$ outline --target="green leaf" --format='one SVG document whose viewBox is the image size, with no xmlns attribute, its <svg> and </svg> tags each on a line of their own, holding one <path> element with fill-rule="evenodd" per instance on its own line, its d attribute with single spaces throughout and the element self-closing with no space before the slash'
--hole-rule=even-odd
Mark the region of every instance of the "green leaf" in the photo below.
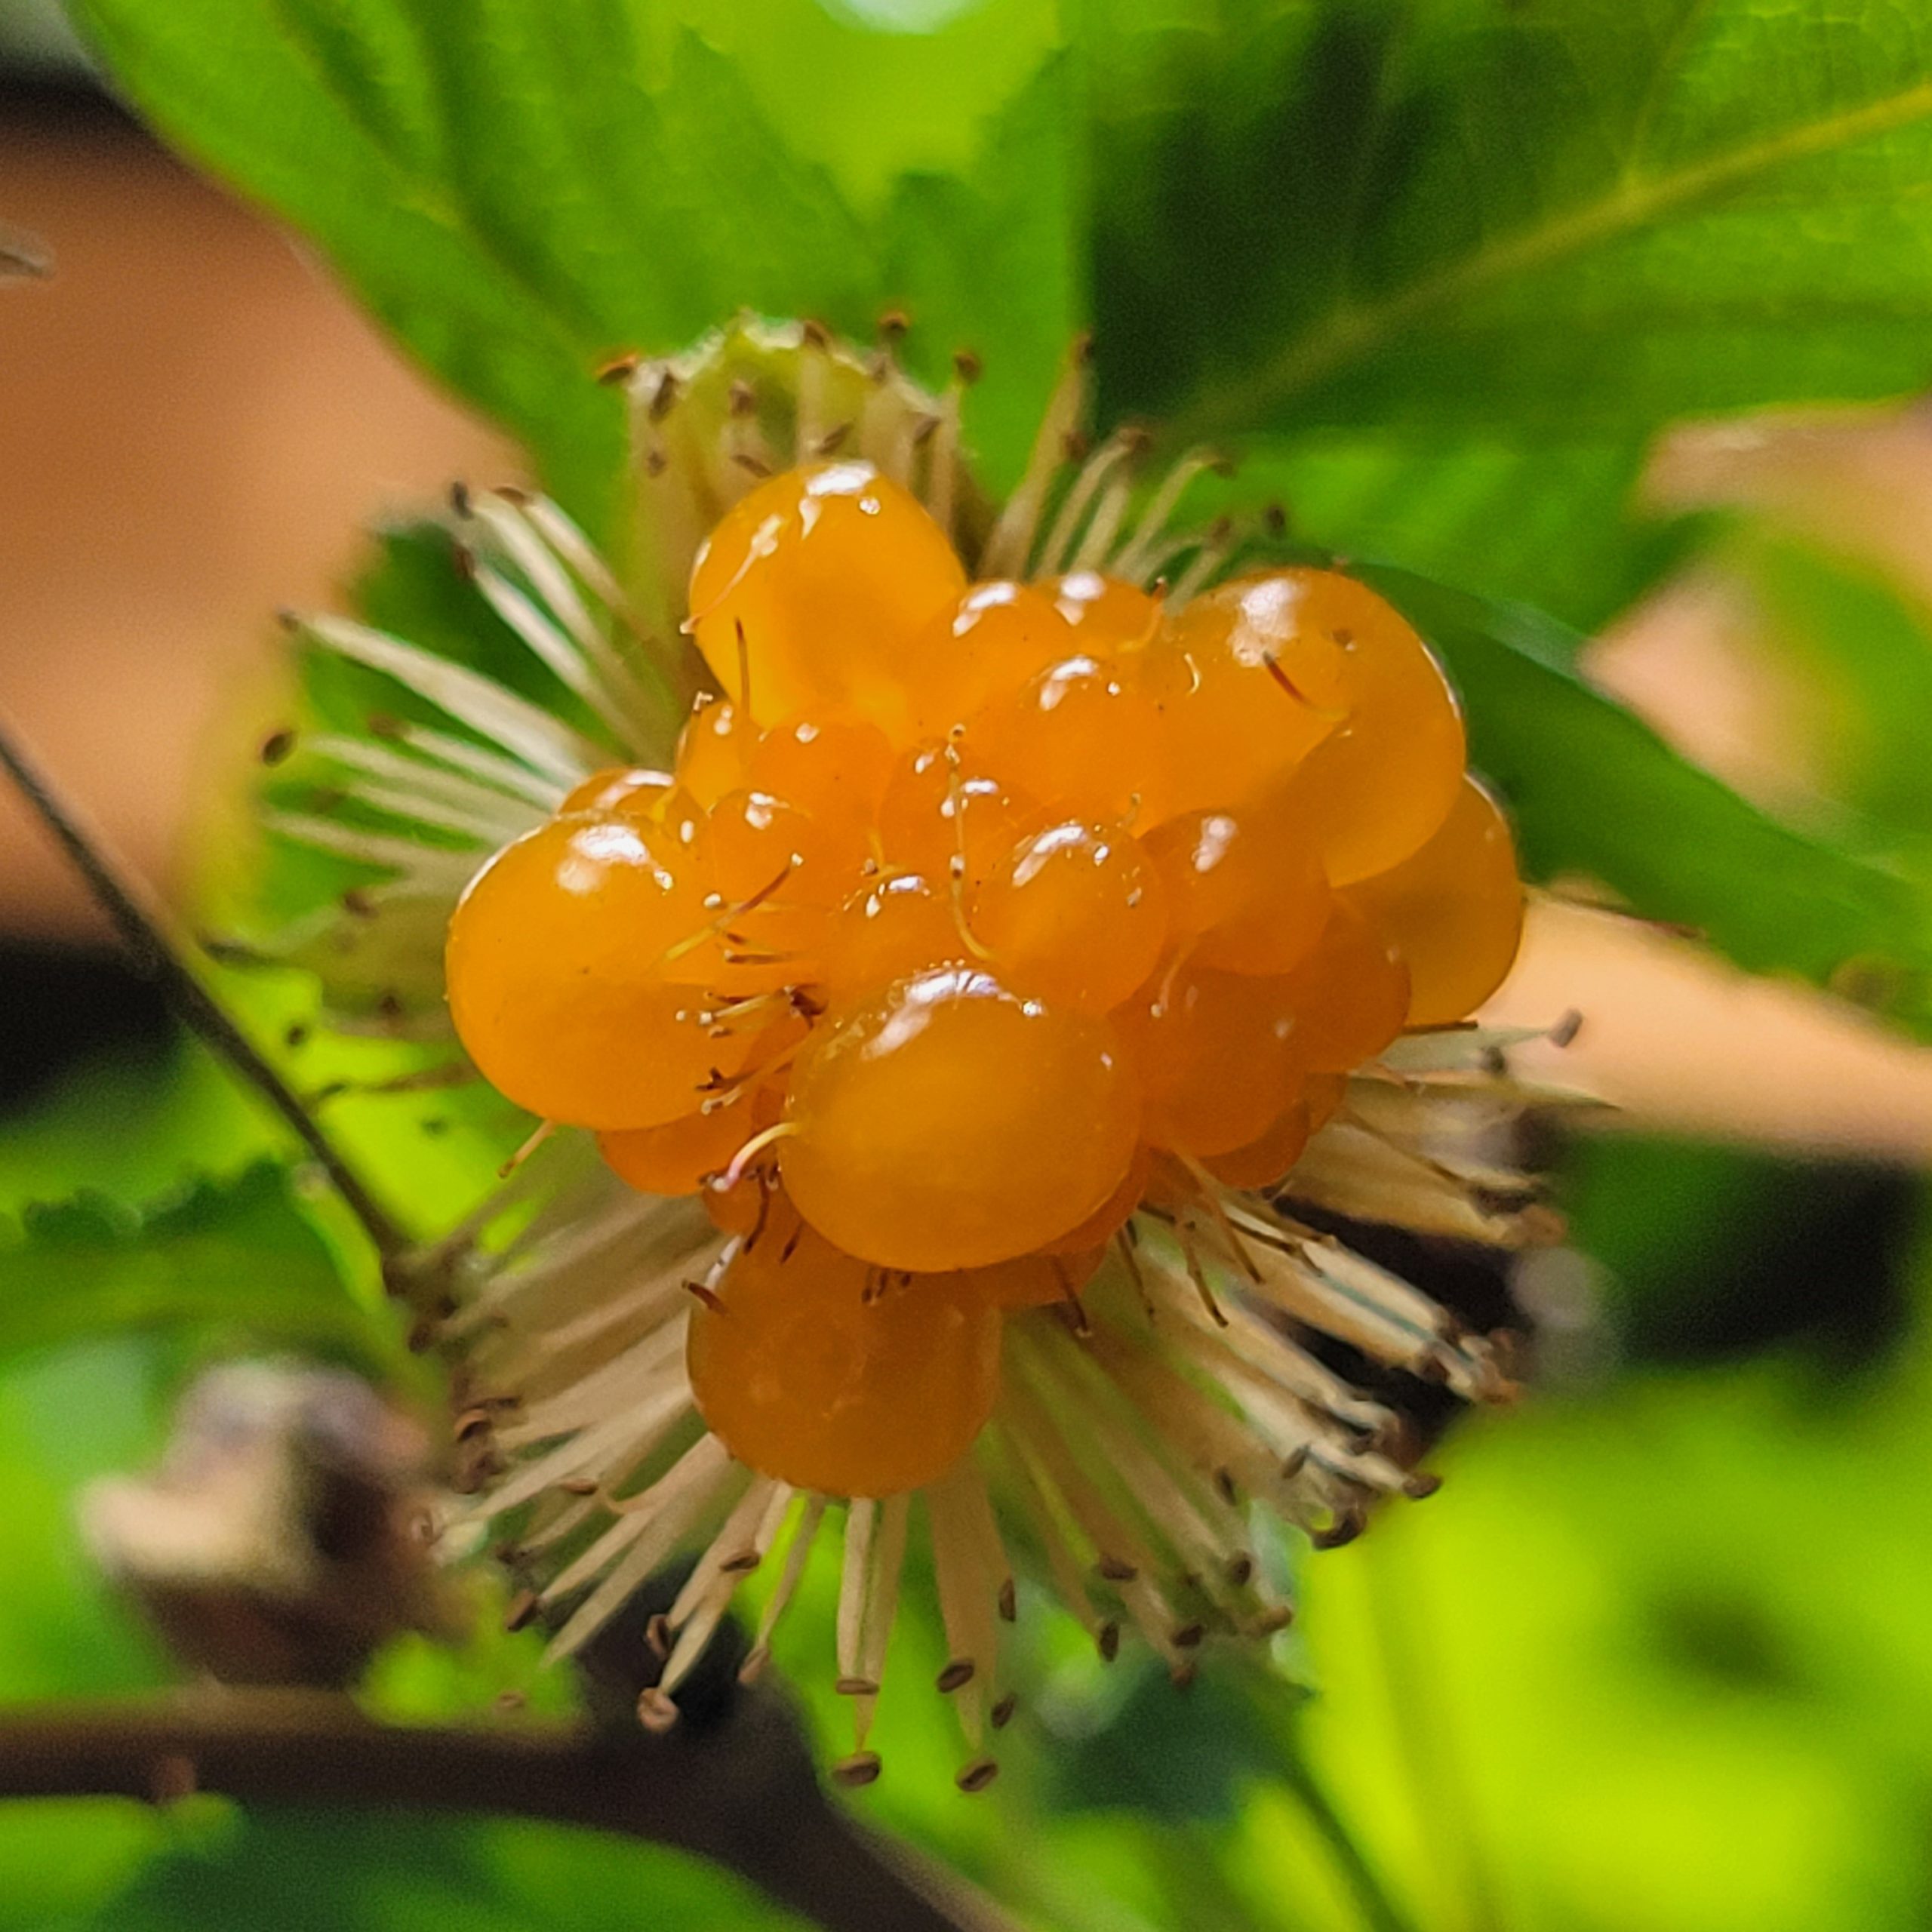
<svg viewBox="0 0 1932 1932">
<path fill-rule="evenodd" d="M 1721 560 L 1741 577 L 1762 626 L 1766 644 L 1803 678 L 1814 752 L 1824 763 L 1823 777 L 1832 795 L 1896 832 L 1922 839 L 1932 834 L 1932 773 L 1924 756 L 1923 721 L 1932 713 L 1932 614 L 1916 597 L 1872 565 L 1785 535 L 1769 527 L 1740 528 L 1724 549 Z"/>
<path fill-rule="evenodd" d="M 1177 432 L 1221 436 L 1260 425 L 1405 425 L 1557 441 L 1640 434 L 1672 416 L 1807 396 L 1884 395 L 1915 388 L 1931 370 L 1932 23 L 1918 8 L 1745 0 L 1558 0 L 1510 8 L 1465 0 L 1318 6 L 1283 0 L 1109 0 L 1087 8 L 1096 161 L 1095 303 L 1103 377 L 1117 405 L 1174 417 Z"/>
<path fill-rule="evenodd" d="M 317 238 L 354 287 L 429 367 L 529 444 L 549 485 L 605 538 L 618 527 L 620 408 L 589 376 L 614 349 L 673 349 L 745 303 L 863 332 L 889 303 L 914 313 L 913 363 L 931 378 L 962 343 L 986 362 L 968 423 L 995 485 L 1010 481 L 1066 337 L 1088 314 L 1098 326 L 1103 411 L 1168 419 L 1177 437 L 1269 433 L 1310 536 L 1593 623 L 1657 568 L 1657 540 L 1622 521 L 1623 485 L 1646 436 L 1678 412 L 1907 389 L 1932 371 L 1924 185 L 1932 176 L 1932 27 L 1909 10 L 1770 5 L 1766 0 L 1559 0 L 1503 9 L 1475 0 L 998 0 L 935 7 L 788 0 L 79 0 L 82 17 L 125 86 L 173 140 Z"/>
<path fill-rule="evenodd" d="M 382 1927 L 398 1932 L 439 1932 L 457 1924 L 481 1932 L 626 1932 L 646 1924 L 659 1932 L 709 1932 L 725 1926 L 748 1932 L 786 1932 L 801 1922 L 765 1901 L 742 1881 L 677 1851 L 561 1827 L 509 1822 L 288 1809 L 245 1814 L 197 1800 L 194 1817 L 160 1844 L 121 1895 L 103 1901 L 91 1924 L 106 1932 L 171 1932 L 211 1926 Z"/>
<path fill-rule="evenodd" d="M 1035 0 L 1001 0 L 928 35 L 890 35 L 801 0 L 660 6 L 630 0 L 490 0 L 455 10 L 425 0 L 82 0 L 81 17 L 121 82 L 171 140 L 317 238 L 353 288 L 431 369 L 526 441 L 550 488 L 599 535 L 614 530 L 623 447 L 620 401 L 592 377 L 614 350 L 675 349 L 744 306 L 816 316 L 862 337 L 888 303 L 908 305 L 920 325 L 913 359 L 935 371 L 953 347 L 970 342 L 986 359 L 983 438 L 997 474 L 1018 462 L 1026 420 L 1075 321 L 1063 115 L 1041 112 L 1036 92 L 1053 17 Z M 915 177 L 955 174 L 935 192 Z"/>
<path fill-rule="evenodd" d="M 1659 521 L 1634 515 L 1632 504 L 1645 452 L 1641 443 L 1515 445 L 1493 436 L 1411 437 L 1368 432 L 1317 431 L 1300 436 L 1265 437 L 1220 487 L 1198 486 L 1189 500 L 1205 515 L 1280 503 L 1295 528 L 1342 556 L 1375 558 L 1471 592 L 1534 605 L 1586 631 L 1623 610 L 1685 555 L 1702 525 L 1690 518 Z"/>
<path fill-rule="evenodd" d="M 1283 1753 L 1283 1715 L 1303 1694 L 1264 1666 L 1229 1657 L 1220 1669 L 1189 1686 L 1186 1698 L 1177 1697 L 1169 1675 L 1151 1660 L 1134 1659 L 1131 1686 L 1105 1724 L 1065 1743 L 1055 1767 L 1051 1801 L 1064 1810 L 1124 1809 L 1168 1821 L 1229 1820 L 1238 1815 L 1248 1786 L 1279 1774 Z"/>
<path fill-rule="evenodd" d="M 1626 484 L 1648 438 L 1676 416 L 1804 399 L 1889 396 L 1922 386 L 1932 362 L 1932 21 L 1916 8 L 1749 0 L 1543 0 L 1521 6 L 1475 0 L 1088 0 L 1079 9 L 1094 198 L 1089 256 L 1103 414 L 1164 423 L 1176 440 L 1235 443 L 1266 430 L 1296 527 L 1331 549 L 1375 555 L 1484 595 L 1535 601 L 1584 629 L 1616 611 L 1681 548 L 1685 533 L 1647 530 L 1628 517 Z"/>
<path fill-rule="evenodd" d="M 1427 1926 L 1478 1924 L 1625 1932 L 1860 1932 L 1925 1922 L 1926 1724 L 1932 1710 L 1932 1646 L 1915 1608 L 1932 1582 L 1922 1485 L 1927 1395 L 1923 1336 L 1883 1374 L 1854 1379 L 1792 1357 L 1698 1374 L 1651 1372 L 1543 1395 L 1516 1414 L 1474 1419 L 1438 1454 L 1444 1489 L 1423 1509 L 1389 1512 L 1356 1547 L 1318 1559 L 1303 1623 L 1321 1681 L 1305 1732 L 1316 1763 Z M 1694 1216 L 1676 1232 L 1693 1248 L 1708 1232 Z"/>
<path fill-rule="evenodd" d="M 401 1351 L 391 1323 L 351 1291 L 329 1246 L 300 1207 L 287 1169 L 263 1160 L 228 1181 L 200 1180 L 138 1211 L 91 1192 L 26 1210 L 14 1229 L 0 1229 L 0 1355 L 144 1328 L 190 1327 L 239 1333 L 254 1342 L 302 1347 L 375 1368 L 393 1366 Z"/>
<path fill-rule="evenodd" d="M 1903 1012 L 1924 1019 L 1932 955 L 1917 894 L 1904 878 L 1863 857 L 1777 822 L 1674 752 L 1649 727 L 1589 685 L 1570 668 L 1580 641 L 1554 620 L 1523 607 L 1490 603 L 1392 568 L 1360 565 L 1358 573 L 1403 611 L 1441 654 L 1466 702 L 1473 765 L 1499 786 L 1512 808 L 1526 874 L 1542 881 L 1577 875 L 1607 884 L 1647 918 L 1695 925 L 1740 964 L 1755 972 L 1795 974 L 1822 984 L 1853 961 L 1885 971 Z"/>
</svg>

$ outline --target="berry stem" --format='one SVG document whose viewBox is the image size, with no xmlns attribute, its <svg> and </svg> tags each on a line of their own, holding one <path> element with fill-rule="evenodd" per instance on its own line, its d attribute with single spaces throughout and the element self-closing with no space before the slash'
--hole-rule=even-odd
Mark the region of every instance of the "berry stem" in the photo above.
<svg viewBox="0 0 1932 1932">
<path fill-rule="evenodd" d="M 386 1265 L 401 1260 L 411 1246 L 399 1227 L 371 1195 L 321 1128 L 315 1115 L 217 1002 L 189 964 L 189 946 L 172 934 L 167 915 L 130 870 L 61 797 L 8 722 L 0 720 L 0 763 L 35 814 L 57 840 L 122 942 L 137 971 L 159 989 L 180 1021 L 260 1094 L 292 1130 L 326 1174 Z"/>
</svg>

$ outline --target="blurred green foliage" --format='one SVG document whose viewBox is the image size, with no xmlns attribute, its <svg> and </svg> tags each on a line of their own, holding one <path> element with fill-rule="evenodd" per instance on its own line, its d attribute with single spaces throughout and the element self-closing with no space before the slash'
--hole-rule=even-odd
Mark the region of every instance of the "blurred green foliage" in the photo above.
<svg viewBox="0 0 1932 1932">
<path fill-rule="evenodd" d="M 888 306 L 910 309 L 914 368 L 937 380 L 956 346 L 984 358 L 967 426 L 994 488 L 1011 481 L 1069 335 L 1094 325 L 1103 411 L 1238 445 L 1244 466 L 1201 493 L 1209 510 L 1288 500 L 1297 540 L 1356 559 L 1443 650 L 1467 698 L 1478 762 L 1509 793 L 1534 871 L 1593 876 L 1652 915 L 1697 924 L 1744 964 L 1815 979 L 1872 964 L 1896 1011 L 1926 1017 L 1928 620 L 1897 584 L 1785 531 L 1727 527 L 1717 548 L 1832 721 L 1819 810 L 1788 825 L 1687 764 L 1577 675 L 1579 639 L 1710 533 L 1633 517 L 1629 492 L 1650 437 L 1684 412 L 1901 393 L 1932 369 L 1932 17 L 1887 0 L 76 0 L 118 82 L 168 138 L 300 229 L 440 380 L 525 440 L 547 485 L 623 552 L 622 413 L 590 374 L 614 349 L 669 350 L 746 304 L 865 334 Z M 1932 1577 L 1924 1468 L 1932 1384 L 1916 1191 L 1900 1180 L 1802 1171 L 1744 1153 L 1626 1142 L 1574 1151 L 1571 1195 L 1600 1278 L 1563 1306 L 1568 1346 L 1526 1411 L 1462 1428 L 1441 1451 L 1444 1493 L 1312 1564 L 1284 1660 L 1314 1690 L 1217 1657 L 1186 1699 L 1128 1657 L 1106 1669 L 1068 1626 L 1026 1606 L 1035 1699 L 986 1796 L 958 1797 L 951 1718 L 938 1699 L 888 1699 L 872 1813 L 952 1860 L 1040 1926 L 1472 1932 L 1857 1932 L 1932 1921 L 1932 1647 L 1920 1607 Z M 156 1067 L 95 1069 L 0 1137 L 0 1471 L 17 1562 L 0 1603 L 0 1695 L 20 1699 L 148 1687 L 164 1669 L 78 1549 L 69 1504 L 79 1481 L 152 1455 L 171 1393 L 195 1364 L 233 1345 L 303 1346 L 406 1375 L 368 1254 L 221 1076 L 187 1051 Z M 0 1811 L 0 1922 L 28 1927 L 757 1926 L 781 1922 L 727 1878 L 666 1854 L 528 1825 L 262 1814 L 199 1800 L 165 1816 L 109 1803 Z M 474 1199 L 515 1130 L 486 1096 L 367 1092 L 418 1064 L 408 1048 L 304 1036 L 312 995 L 296 978 L 229 976 L 231 997 L 417 1226 L 444 1226 Z M 370 619 L 466 660 L 502 668 L 505 641 L 425 528 L 392 532 L 360 592 Z M 564 1698 L 525 1641 L 481 1638 L 466 1653 L 402 1646 L 379 1663 L 367 1694 L 399 1718 L 478 1712 L 506 1687 Z M 285 851 L 212 860 L 217 918 L 289 916 L 343 881 Z M 315 664 L 306 701 L 346 719 L 398 695 Z M 915 1684 L 943 1662 L 931 1614 L 905 1620 L 893 1675 Z M 800 1646 L 829 1644 L 830 1577 L 801 1602 Z M 809 1715 L 835 1752 L 846 1711 L 815 1688 Z"/>
</svg>

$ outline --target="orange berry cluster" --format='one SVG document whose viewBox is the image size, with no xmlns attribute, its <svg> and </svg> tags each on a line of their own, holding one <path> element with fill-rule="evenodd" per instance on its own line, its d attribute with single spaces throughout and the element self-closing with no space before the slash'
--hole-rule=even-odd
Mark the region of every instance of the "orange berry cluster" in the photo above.
<svg viewBox="0 0 1932 1932">
<path fill-rule="evenodd" d="M 689 624 L 719 690 L 689 721 L 672 771 L 601 773 L 484 869 L 451 921 L 447 983 L 457 1032 L 481 1071 L 504 1094 L 546 1118 L 594 1129 L 611 1168 L 647 1192 L 702 1195 L 716 1221 L 744 1237 L 690 1343 L 694 1389 L 709 1423 L 741 1460 L 806 1487 L 884 1494 L 942 1472 L 991 1411 L 1001 1311 L 1071 1295 L 1150 1188 L 1278 1180 L 1340 1096 L 1341 1079 L 1409 1027 L 1460 1020 L 1495 989 L 1517 951 L 1522 896 L 1503 817 L 1469 776 L 1459 708 L 1436 661 L 1399 614 L 1358 582 L 1317 569 L 1278 569 L 1235 580 L 1169 615 L 1158 596 L 1089 571 L 1038 583 L 969 582 L 947 538 L 913 497 L 864 463 L 794 470 L 761 484 L 726 515 L 696 562 Z"/>
</svg>

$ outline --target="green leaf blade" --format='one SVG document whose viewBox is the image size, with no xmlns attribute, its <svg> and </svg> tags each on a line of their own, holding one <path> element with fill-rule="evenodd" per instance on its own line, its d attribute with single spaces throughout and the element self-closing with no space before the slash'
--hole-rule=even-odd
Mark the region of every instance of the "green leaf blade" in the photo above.
<svg viewBox="0 0 1932 1932">
<path fill-rule="evenodd" d="M 1932 952 L 1909 882 L 1882 866 L 1773 819 L 1669 748 L 1647 724 L 1590 687 L 1570 668 L 1580 640 L 1541 614 L 1450 592 L 1404 571 L 1364 566 L 1359 573 L 1405 612 L 1442 657 L 1466 700 L 1473 765 L 1501 788 L 1512 810 L 1526 873 L 1541 881 L 1579 876 L 1608 885 L 1647 918 L 1694 927 L 1746 969 L 1828 983 L 1852 962 L 1889 969 L 1903 1015 L 1924 1025 Z"/>
<path fill-rule="evenodd" d="M 94 1193 L 26 1210 L 11 1238 L 0 1230 L 0 1357 L 143 1329 L 203 1330 L 242 1334 L 257 1343 L 300 1347 L 375 1369 L 393 1369 L 401 1353 L 391 1324 L 350 1290 L 328 1245 L 300 1208 L 288 1169 L 263 1160 L 226 1181 L 198 1180 L 143 1210 L 130 1209 Z"/>
<path fill-rule="evenodd" d="M 1601 9 L 1577 1 L 1497 17 L 1464 4 L 1321 11 L 1258 1 L 1233 11 L 1248 33 L 1197 38 L 1194 84 L 1154 118 L 1101 117 L 1100 143 L 1123 158 L 1096 177 L 1147 187 L 1155 205 L 1102 208 L 1097 247 L 1100 343 L 1118 406 L 1172 416 L 1186 433 L 1220 436 L 1255 424 L 1509 425 L 1532 437 L 1643 432 L 1672 415 L 1813 395 L 1896 394 L 1924 379 L 1932 287 L 1922 185 L 1932 182 L 1932 32 L 1899 10 L 1771 8 L 1751 0 Z M 1136 337 L 1129 318 L 1162 282 L 1173 292 Z M 1268 85 L 1243 84 L 1237 66 L 1272 72 Z M 1208 300 L 1222 310 L 1218 332 L 1200 327 Z"/>
</svg>

